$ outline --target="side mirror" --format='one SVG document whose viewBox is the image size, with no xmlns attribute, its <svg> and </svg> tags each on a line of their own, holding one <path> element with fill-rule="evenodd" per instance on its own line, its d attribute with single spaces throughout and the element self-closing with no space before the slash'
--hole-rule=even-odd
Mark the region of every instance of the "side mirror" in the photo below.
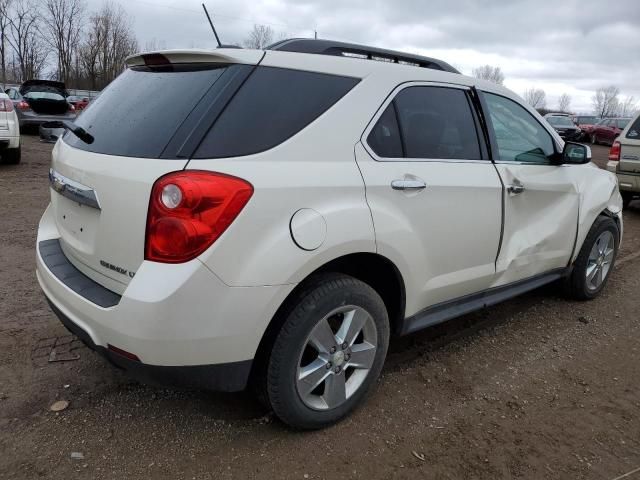
<svg viewBox="0 0 640 480">
<path fill-rule="evenodd" d="M 562 164 L 585 164 L 591 162 L 592 158 L 591 150 L 589 146 L 583 144 L 571 142 L 565 142 L 562 154 Z"/>
</svg>

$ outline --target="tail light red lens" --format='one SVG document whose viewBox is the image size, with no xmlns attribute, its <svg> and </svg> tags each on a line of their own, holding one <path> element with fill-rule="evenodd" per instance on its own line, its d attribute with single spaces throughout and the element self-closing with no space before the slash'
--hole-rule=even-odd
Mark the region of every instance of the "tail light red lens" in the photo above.
<svg viewBox="0 0 640 480">
<path fill-rule="evenodd" d="M 152 188 L 147 221 L 145 248 L 145 260 L 166 263 L 181 263 L 191 260 L 199 255 L 212 245 L 233 222 L 252 196 L 253 186 L 243 179 L 218 173 L 199 171 L 183 171 L 171 173 L 157 180 Z"/>
<path fill-rule="evenodd" d="M 29 104 L 25 101 L 21 101 L 17 103 L 17 108 L 22 111 L 26 111 L 31 110 L 31 108 Z"/>
<path fill-rule="evenodd" d="M 608 157 L 609 161 L 613 161 L 618 162 L 620 161 L 621 147 L 621 145 L 619 141 L 615 141 L 612 145 L 610 149 Z"/>
<path fill-rule="evenodd" d="M 15 109 L 14 108 L 13 102 L 9 99 L 0 99 L 0 112 L 11 112 Z"/>
</svg>

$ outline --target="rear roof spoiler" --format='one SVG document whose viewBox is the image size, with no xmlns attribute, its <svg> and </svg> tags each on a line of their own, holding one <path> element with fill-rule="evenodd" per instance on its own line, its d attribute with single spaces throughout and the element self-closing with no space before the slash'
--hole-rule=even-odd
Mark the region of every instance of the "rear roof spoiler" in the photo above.
<svg viewBox="0 0 640 480">
<path fill-rule="evenodd" d="M 228 63 L 254 65 L 258 64 L 264 55 L 263 51 L 234 48 L 220 48 L 213 50 L 168 50 L 152 52 L 139 53 L 126 58 L 125 63 L 128 67 L 137 66 L 170 64 L 193 63 Z"/>
</svg>

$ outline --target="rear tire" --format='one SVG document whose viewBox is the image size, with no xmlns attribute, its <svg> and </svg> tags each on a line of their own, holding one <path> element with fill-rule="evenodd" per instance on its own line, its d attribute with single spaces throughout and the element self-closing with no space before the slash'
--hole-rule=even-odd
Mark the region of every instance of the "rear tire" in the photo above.
<svg viewBox="0 0 640 480">
<path fill-rule="evenodd" d="M 283 325 L 274 342 L 268 364 L 266 384 L 269 401 L 276 415 L 289 426 L 301 429 L 319 429 L 337 422 L 349 414 L 361 404 L 379 377 L 387 351 L 389 339 L 389 321 L 384 303 L 375 290 L 363 282 L 352 277 L 340 274 L 325 274 L 312 279 L 309 287 L 302 290 L 293 300 Z"/>
<path fill-rule="evenodd" d="M 567 280 L 566 289 L 569 296 L 579 300 L 589 300 L 598 296 L 605 286 L 613 269 L 618 251 L 619 237 L 619 232 L 615 221 L 609 217 L 600 216 L 595 221 L 585 240 L 578 256 L 573 266 L 572 272 Z"/>
<path fill-rule="evenodd" d="M 6 149 L 2 154 L 2 162 L 6 164 L 11 164 L 15 165 L 20 163 L 21 159 L 21 145 L 16 148 L 10 149 Z"/>
</svg>

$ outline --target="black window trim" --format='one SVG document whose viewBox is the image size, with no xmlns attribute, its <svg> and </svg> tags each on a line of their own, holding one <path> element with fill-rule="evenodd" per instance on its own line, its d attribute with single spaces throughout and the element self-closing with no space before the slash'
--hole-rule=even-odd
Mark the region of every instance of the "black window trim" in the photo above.
<svg viewBox="0 0 640 480">
<path fill-rule="evenodd" d="M 495 92 L 477 89 L 478 95 L 482 109 L 482 113 L 485 120 L 490 141 L 491 161 L 496 164 L 536 165 L 541 166 L 557 166 L 561 165 L 562 150 L 557 141 L 554 130 L 548 128 L 520 102 L 508 96 Z M 525 162 L 502 160 L 498 158 L 499 152 L 497 140 L 491 118 L 489 114 L 489 108 L 486 99 L 487 94 L 498 96 L 506 99 L 521 107 L 547 132 L 552 140 L 554 151 L 554 155 L 545 162 Z"/>
<path fill-rule="evenodd" d="M 484 131 L 480 119 L 480 115 L 474 102 L 472 91 L 474 87 L 464 84 L 436 81 L 419 80 L 404 82 L 398 85 L 387 95 L 366 126 L 361 136 L 360 140 L 366 151 L 375 161 L 382 162 L 397 162 L 401 161 L 410 162 L 458 163 L 491 163 L 491 158 L 489 154 L 489 147 L 486 143 L 484 136 L 479 133 Z M 400 121 L 394 99 L 404 90 L 415 86 L 429 87 L 450 88 L 464 91 L 471 111 L 476 130 L 476 134 L 482 159 L 439 159 L 404 157 L 380 157 L 368 143 L 368 137 L 378 121 L 390 103 L 394 103 L 394 112 L 400 131 L 403 154 L 406 152 Z"/>
</svg>

